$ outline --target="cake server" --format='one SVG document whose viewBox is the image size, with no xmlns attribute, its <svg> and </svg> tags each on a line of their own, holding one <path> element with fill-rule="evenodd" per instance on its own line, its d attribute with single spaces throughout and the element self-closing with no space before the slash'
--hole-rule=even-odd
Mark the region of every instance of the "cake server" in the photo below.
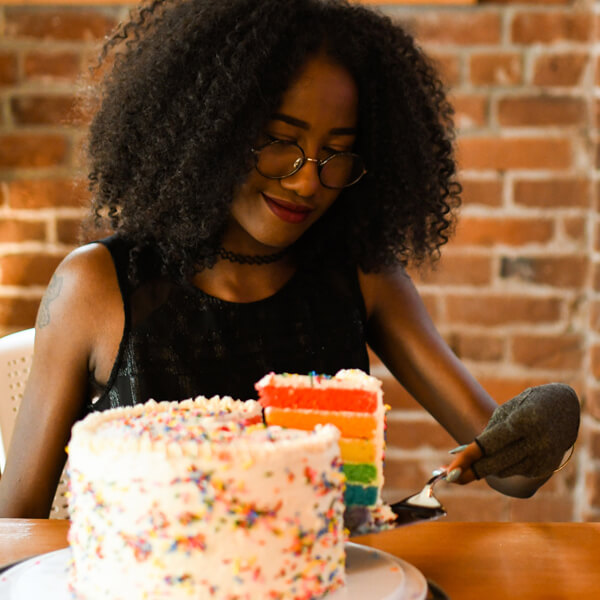
<svg viewBox="0 0 600 600">
<path fill-rule="evenodd" d="M 396 515 L 395 526 L 427 520 L 437 519 L 446 515 L 446 511 L 444 507 L 434 495 L 433 490 L 434 485 L 441 480 L 446 478 L 447 474 L 445 470 L 434 471 L 433 475 L 427 482 L 420 492 L 390 505 L 392 512 Z"/>
<path fill-rule="evenodd" d="M 344 523 L 350 537 L 374 533 L 387 530 L 414 523 L 436 519 L 447 515 L 446 510 L 433 493 L 433 488 L 436 483 L 445 478 L 447 474 L 446 470 L 436 470 L 420 492 L 388 506 L 394 516 L 392 519 L 386 518 L 380 522 L 365 506 L 348 506 L 344 514 Z"/>
</svg>

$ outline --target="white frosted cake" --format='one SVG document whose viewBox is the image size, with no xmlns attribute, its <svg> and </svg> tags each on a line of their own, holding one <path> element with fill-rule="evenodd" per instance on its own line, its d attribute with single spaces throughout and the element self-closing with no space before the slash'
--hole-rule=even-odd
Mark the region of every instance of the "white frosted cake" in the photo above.
<svg viewBox="0 0 600 600">
<path fill-rule="evenodd" d="M 258 403 L 215 399 L 197 399 L 179 403 L 161 402 L 91 414 L 74 426 L 69 447 L 71 492 L 69 541 L 73 557 L 69 584 L 79 600 L 206 599 L 219 600 L 305 600 L 321 596 L 344 584 L 343 477 L 338 446 L 339 431 L 328 425 L 310 432 L 244 424 L 261 412 Z"/>
</svg>

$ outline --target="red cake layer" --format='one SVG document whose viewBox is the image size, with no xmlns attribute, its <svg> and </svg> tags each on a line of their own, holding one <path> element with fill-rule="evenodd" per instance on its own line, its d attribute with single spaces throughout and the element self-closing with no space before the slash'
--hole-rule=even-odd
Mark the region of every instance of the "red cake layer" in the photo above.
<svg viewBox="0 0 600 600">
<path fill-rule="evenodd" d="M 304 388 L 288 386 L 266 386 L 259 389 L 259 401 L 263 407 L 271 406 L 272 407 L 298 409 L 359 412 L 374 413 L 377 407 L 377 394 L 371 391 L 357 389 L 337 388 L 320 389 L 315 387 Z"/>
</svg>

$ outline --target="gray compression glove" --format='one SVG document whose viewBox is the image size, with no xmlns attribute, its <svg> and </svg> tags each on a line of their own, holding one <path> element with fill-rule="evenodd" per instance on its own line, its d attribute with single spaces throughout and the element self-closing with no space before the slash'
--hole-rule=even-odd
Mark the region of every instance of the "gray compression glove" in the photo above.
<svg viewBox="0 0 600 600">
<path fill-rule="evenodd" d="M 580 418 L 580 405 L 576 394 L 570 386 L 558 382 L 525 389 L 522 393 L 496 408 L 486 428 L 475 440 L 483 452 L 483 457 L 473 463 L 472 468 L 475 475 L 480 478 L 492 475 L 503 477 L 522 475 L 529 477 L 542 477 L 550 475 L 560 464 L 565 452 L 575 443 L 578 431 Z"/>
</svg>

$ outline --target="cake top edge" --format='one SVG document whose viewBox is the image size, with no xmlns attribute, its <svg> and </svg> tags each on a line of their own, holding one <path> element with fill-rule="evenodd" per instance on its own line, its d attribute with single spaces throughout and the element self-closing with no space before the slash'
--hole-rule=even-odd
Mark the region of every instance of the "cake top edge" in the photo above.
<svg viewBox="0 0 600 600">
<path fill-rule="evenodd" d="M 264 388 L 268 386 L 281 387 L 310 387 L 318 389 L 359 389 L 368 391 L 379 392 L 382 387 L 382 382 L 378 379 L 370 375 L 359 369 L 345 369 L 338 371 L 334 376 L 314 373 L 305 374 L 287 373 L 278 373 L 271 372 L 262 377 L 254 386 L 259 392 Z"/>
<path fill-rule="evenodd" d="M 75 423 L 72 429 L 72 433 L 81 430 L 93 431 L 108 422 L 117 421 L 127 419 L 152 420 L 156 421 L 169 415 L 188 413 L 199 417 L 235 421 L 243 421 L 262 417 L 262 409 L 260 403 L 255 400 L 240 401 L 227 396 L 223 397 L 215 396 L 209 398 L 199 396 L 179 401 L 156 401 L 151 399 L 146 402 L 131 406 L 111 408 L 103 411 L 90 413 L 81 420 Z"/>
</svg>

